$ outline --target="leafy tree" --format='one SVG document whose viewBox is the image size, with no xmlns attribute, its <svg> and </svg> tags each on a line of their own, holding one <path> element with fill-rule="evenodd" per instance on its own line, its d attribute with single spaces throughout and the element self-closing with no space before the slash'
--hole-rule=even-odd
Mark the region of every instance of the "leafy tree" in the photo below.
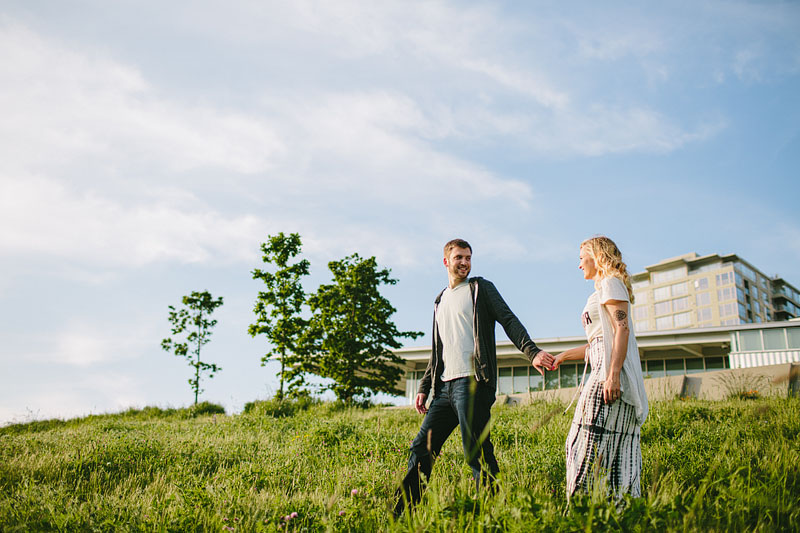
<svg viewBox="0 0 800 533">
<path fill-rule="evenodd" d="M 210 372 L 208 378 L 213 378 L 214 374 L 223 369 L 215 364 L 201 361 L 201 348 L 209 342 L 213 327 L 217 324 L 217 320 L 209 318 L 215 309 L 223 304 L 223 298 L 214 299 L 208 291 L 199 292 L 193 291 L 191 295 L 182 297 L 183 308 L 177 309 L 170 304 L 168 321 L 172 324 L 171 335 L 185 335 L 184 342 L 177 342 L 170 338 L 163 339 L 161 345 L 165 351 L 172 352 L 177 356 L 186 358 L 188 362 L 195 370 L 194 377 L 187 380 L 195 394 L 194 403 L 197 406 L 199 394 L 204 391 L 199 387 L 203 372 Z"/>
<path fill-rule="evenodd" d="M 302 277 L 309 274 L 310 262 L 304 259 L 293 264 L 288 263 L 301 252 L 301 237 L 296 233 L 286 235 L 282 232 L 277 235 L 268 237 L 268 242 L 261 244 L 263 262 L 277 267 L 274 272 L 257 269 L 252 270 L 253 279 L 261 279 L 266 286 L 265 290 L 259 292 L 254 308 L 256 321 L 247 328 L 250 336 L 265 335 L 272 347 L 261 359 L 262 366 L 275 356 L 280 362 L 280 387 L 277 397 L 280 401 L 284 396 L 284 384 L 287 383 L 289 393 L 295 393 L 303 385 L 302 366 L 302 354 L 300 353 L 298 341 L 309 323 L 299 315 L 306 298 L 301 282 Z"/>
<path fill-rule="evenodd" d="M 418 338 L 423 332 L 399 331 L 389 317 L 397 310 L 379 292 L 379 285 L 394 285 L 398 281 L 390 277 L 390 269 L 379 269 L 375 258 L 362 259 L 357 253 L 338 261 L 332 261 L 327 265 L 333 274 L 333 284 L 322 286 L 308 299 L 312 314 L 306 338 L 315 356 L 307 358 L 307 367 L 310 372 L 333 381 L 322 388 L 334 392 L 339 400 L 351 405 L 356 397 L 367 398 L 375 392 L 396 393 L 395 385 L 402 375 L 402 360 L 389 349 L 401 347 L 397 337 Z"/>
</svg>

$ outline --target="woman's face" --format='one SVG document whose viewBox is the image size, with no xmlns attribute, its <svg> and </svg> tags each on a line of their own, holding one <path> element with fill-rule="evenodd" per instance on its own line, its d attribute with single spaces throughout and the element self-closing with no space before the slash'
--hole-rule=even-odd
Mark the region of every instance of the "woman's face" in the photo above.
<svg viewBox="0 0 800 533">
<path fill-rule="evenodd" d="M 581 247 L 579 256 L 580 260 L 579 267 L 584 273 L 584 279 L 594 279 L 597 273 L 597 269 L 594 260 L 586 248 L 587 247 Z"/>
</svg>

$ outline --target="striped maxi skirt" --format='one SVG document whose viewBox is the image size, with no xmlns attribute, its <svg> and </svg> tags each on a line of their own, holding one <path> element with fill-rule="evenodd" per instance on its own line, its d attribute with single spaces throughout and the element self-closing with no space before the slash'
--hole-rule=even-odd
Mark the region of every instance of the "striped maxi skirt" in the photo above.
<svg viewBox="0 0 800 533">
<path fill-rule="evenodd" d="M 603 402 L 603 381 L 602 367 L 604 359 L 604 345 L 601 337 L 593 339 L 588 349 L 592 371 L 582 388 L 566 443 L 566 488 L 568 498 L 577 492 L 591 492 L 597 490 L 606 495 L 612 495 L 619 499 L 626 492 L 637 498 L 641 495 L 640 483 L 641 467 L 640 426 L 637 422 L 634 407 L 619 400 L 609 405 Z"/>
</svg>

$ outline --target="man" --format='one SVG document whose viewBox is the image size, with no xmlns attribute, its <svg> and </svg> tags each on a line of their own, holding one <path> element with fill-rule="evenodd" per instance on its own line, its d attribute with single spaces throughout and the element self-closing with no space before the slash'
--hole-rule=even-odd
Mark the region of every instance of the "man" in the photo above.
<svg viewBox="0 0 800 533">
<path fill-rule="evenodd" d="M 495 322 L 499 322 L 510 339 L 540 373 L 554 363 L 552 355 L 538 348 L 491 282 L 480 277 L 468 278 L 471 268 L 472 247 L 464 239 L 453 239 L 444 246 L 444 261 L 449 281 L 448 285 L 437 297 L 434 304 L 432 351 L 426 371 L 420 382 L 414 406 L 419 413 L 426 414 L 419 432 L 411 446 L 408 471 L 398 491 L 398 501 L 394 511 L 397 517 L 403 512 L 406 502 L 413 506 L 421 499 L 421 484 L 430 478 L 434 460 L 454 428 L 459 425 L 466 462 L 471 466 L 478 489 L 483 484 L 492 485 L 499 470 L 487 428 L 491 407 L 495 400 L 497 370 L 495 332 Z M 426 400 L 433 387 L 433 397 L 430 407 L 426 409 Z M 489 469 L 488 473 L 483 470 L 482 460 Z"/>
</svg>

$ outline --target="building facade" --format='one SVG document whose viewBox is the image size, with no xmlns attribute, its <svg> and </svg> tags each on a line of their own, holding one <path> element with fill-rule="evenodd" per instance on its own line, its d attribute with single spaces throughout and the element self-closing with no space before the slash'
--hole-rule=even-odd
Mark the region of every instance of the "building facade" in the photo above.
<svg viewBox="0 0 800 533">
<path fill-rule="evenodd" d="M 662 261 L 631 276 L 635 300 L 632 311 L 635 331 L 640 334 L 645 332 L 692 328 L 702 328 L 788 320 L 800 316 L 800 291 L 782 278 L 768 276 L 748 262 L 733 254 L 700 256 L 694 252 Z"/>
<path fill-rule="evenodd" d="M 800 319 L 784 322 L 689 328 L 665 332 L 654 331 L 637 334 L 642 370 L 646 379 L 691 375 L 728 369 L 745 368 L 800 362 Z M 590 370 L 582 363 L 566 363 L 554 371 L 546 371 L 543 377 L 509 341 L 497 342 L 498 368 L 498 394 L 514 394 L 556 391 L 577 386 L 584 372 Z M 413 403 L 419 383 L 430 357 L 430 347 L 397 349 L 396 354 L 405 360 L 406 374 L 398 385 L 409 403 Z M 555 354 L 586 343 L 585 336 L 535 339 L 536 344 L 543 349 Z"/>
</svg>

